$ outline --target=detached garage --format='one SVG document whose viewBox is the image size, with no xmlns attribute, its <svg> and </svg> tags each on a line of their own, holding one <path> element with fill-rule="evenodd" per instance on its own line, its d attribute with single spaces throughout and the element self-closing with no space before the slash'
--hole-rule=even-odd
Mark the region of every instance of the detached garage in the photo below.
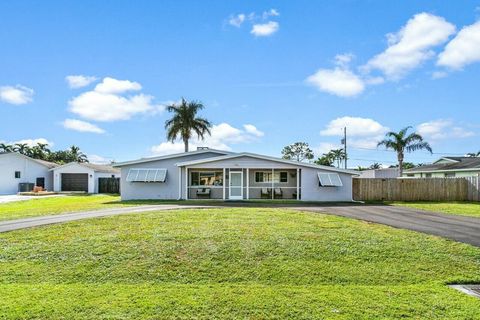
<svg viewBox="0 0 480 320">
<path fill-rule="evenodd" d="M 99 186 L 102 179 L 109 178 L 113 178 L 115 179 L 120 177 L 120 171 L 110 166 L 87 163 L 81 163 L 73 162 L 52 169 L 54 184 L 53 182 L 54 191 L 59 192 L 76 192 L 99 193 Z"/>
</svg>

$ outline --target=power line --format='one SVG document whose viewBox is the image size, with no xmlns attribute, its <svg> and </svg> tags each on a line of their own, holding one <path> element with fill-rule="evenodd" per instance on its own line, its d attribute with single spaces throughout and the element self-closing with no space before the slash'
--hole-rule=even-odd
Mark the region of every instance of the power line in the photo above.
<svg viewBox="0 0 480 320">
<path fill-rule="evenodd" d="M 383 149 L 375 149 L 371 148 L 353 147 L 351 146 L 348 148 L 353 149 L 364 150 L 375 151 L 388 152 L 392 152 L 396 153 L 397 152 L 393 150 Z M 457 153 L 439 152 L 432 152 L 431 154 L 444 155 L 460 156 L 464 156 L 466 154 L 464 153 Z M 422 151 L 422 152 L 430 154 L 430 153 L 430 152 L 419 150 Z"/>
</svg>

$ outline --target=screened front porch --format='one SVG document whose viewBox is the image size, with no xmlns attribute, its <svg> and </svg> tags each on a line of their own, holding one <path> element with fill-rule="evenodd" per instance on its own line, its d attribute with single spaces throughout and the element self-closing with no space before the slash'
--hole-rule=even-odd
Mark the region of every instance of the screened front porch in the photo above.
<svg viewBox="0 0 480 320">
<path fill-rule="evenodd" d="M 228 168 L 210 169 L 186 168 L 185 172 L 186 176 L 186 184 L 185 199 L 205 199 L 232 200 L 265 199 L 273 200 L 290 199 L 297 200 L 301 199 L 301 168 L 289 168 L 284 169 L 278 168 L 271 169 L 259 168 Z"/>
</svg>

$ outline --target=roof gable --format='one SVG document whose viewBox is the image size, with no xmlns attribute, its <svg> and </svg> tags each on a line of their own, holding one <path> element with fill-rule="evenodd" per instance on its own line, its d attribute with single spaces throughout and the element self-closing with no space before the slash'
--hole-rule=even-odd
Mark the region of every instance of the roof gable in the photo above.
<svg viewBox="0 0 480 320">
<path fill-rule="evenodd" d="M 247 157 L 269 161 L 274 162 L 286 164 L 296 167 L 307 167 L 324 170 L 326 171 L 339 172 L 354 175 L 358 175 L 358 172 L 352 170 L 348 170 L 340 169 L 332 167 L 301 162 L 283 159 L 257 154 L 244 152 L 242 153 L 238 153 L 204 159 L 190 161 L 177 163 L 177 166 L 186 166 L 207 163 L 233 159 L 243 157 Z"/>
<path fill-rule="evenodd" d="M 0 156 L 5 155 L 14 155 L 20 157 L 24 159 L 29 160 L 46 167 L 49 169 L 59 166 L 58 164 L 51 162 L 43 160 L 37 159 L 32 158 L 17 152 L 3 152 L 5 153 L 0 153 Z"/>
<path fill-rule="evenodd" d="M 52 171 L 72 166 L 76 165 L 96 172 L 113 173 L 119 173 L 119 169 L 116 169 L 111 166 L 105 165 L 101 165 L 89 163 L 87 163 L 71 162 L 66 164 L 50 169 Z"/>
<path fill-rule="evenodd" d="M 179 158 L 191 155 L 210 153 L 215 153 L 221 155 L 226 155 L 233 154 L 232 152 L 214 149 L 202 149 L 198 150 L 179 153 L 160 156 L 144 158 L 139 159 L 130 161 L 121 162 L 113 164 L 113 167 L 120 167 L 129 165 L 156 161 L 168 159 Z"/>
</svg>

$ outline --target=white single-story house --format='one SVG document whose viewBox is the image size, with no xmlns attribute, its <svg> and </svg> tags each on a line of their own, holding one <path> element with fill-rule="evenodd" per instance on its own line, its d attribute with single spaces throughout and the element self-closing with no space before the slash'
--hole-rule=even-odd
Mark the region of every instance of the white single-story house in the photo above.
<svg viewBox="0 0 480 320">
<path fill-rule="evenodd" d="M 146 199 L 208 199 L 231 200 L 266 199 L 294 199 L 308 201 L 352 201 L 352 176 L 359 174 L 355 171 L 288 160 L 250 153 L 236 153 L 205 148 L 200 148 L 195 151 L 156 157 L 146 158 L 114 164 L 114 167 L 121 169 L 121 200 Z"/>
<path fill-rule="evenodd" d="M 57 166 L 57 164 L 46 161 L 31 158 L 22 154 L 14 152 L 10 152 L 6 153 L 0 153 L 0 194 L 15 194 L 21 191 L 31 191 L 35 185 L 43 188 L 46 190 L 53 190 L 53 175 L 49 170 Z"/>
<path fill-rule="evenodd" d="M 438 178 L 469 177 L 480 177 L 480 157 L 444 157 L 430 164 L 421 166 L 404 171 L 403 177 L 420 178 Z"/>
<path fill-rule="evenodd" d="M 382 168 L 378 169 L 371 169 L 363 170 L 358 172 L 360 178 L 397 178 L 400 176 L 398 168 Z"/>
<path fill-rule="evenodd" d="M 99 189 L 99 178 L 120 178 L 120 170 L 107 165 L 102 165 L 87 163 L 72 162 L 67 164 L 56 167 L 50 170 L 53 172 L 53 190 L 56 192 L 79 191 L 90 193 L 98 193 Z"/>
</svg>

